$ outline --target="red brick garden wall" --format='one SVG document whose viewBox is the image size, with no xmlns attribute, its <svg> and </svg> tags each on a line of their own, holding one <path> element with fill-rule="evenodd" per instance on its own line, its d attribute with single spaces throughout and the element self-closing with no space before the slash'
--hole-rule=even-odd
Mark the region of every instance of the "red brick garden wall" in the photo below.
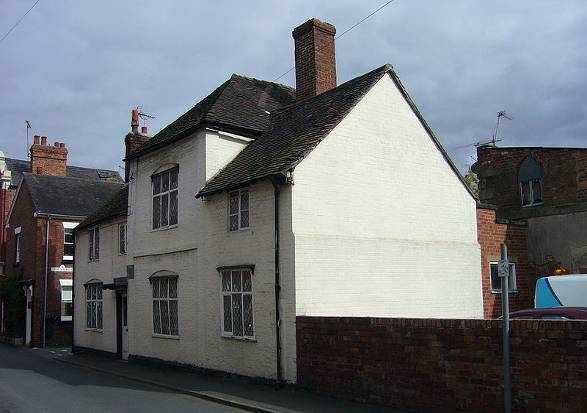
<svg viewBox="0 0 587 413">
<path fill-rule="evenodd" d="M 490 271 L 490 263 L 500 259 L 500 244 L 505 243 L 508 247 L 508 257 L 516 266 L 516 291 L 510 293 L 509 300 L 511 311 L 533 307 L 535 279 L 530 277 L 528 264 L 527 247 L 527 225 L 501 222 L 496 221 L 496 213 L 495 209 L 477 207 L 477 227 L 478 239 L 481 249 L 481 260 L 484 318 L 497 318 L 501 316 L 501 293 L 493 292 L 491 288 Z"/>
<path fill-rule="evenodd" d="M 299 385 L 318 392 L 352 400 L 430 412 L 503 412 L 501 341 L 500 320 L 451 320 L 312 317 L 297 317 L 297 376 Z M 511 322 L 512 398 L 514 412 L 587 412 L 587 321 L 516 320 Z"/>
</svg>

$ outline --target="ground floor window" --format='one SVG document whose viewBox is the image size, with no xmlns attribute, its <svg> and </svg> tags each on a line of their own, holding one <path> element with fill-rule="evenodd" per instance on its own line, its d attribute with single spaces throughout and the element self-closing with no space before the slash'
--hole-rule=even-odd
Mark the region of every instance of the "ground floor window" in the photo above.
<svg viewBox="0 0 587 413">
<path fill-rule="evenodd" d="M 236 268 L 238 269 L 221 270 L 222 284 L 221 288 L 222 292 L 222 333 L 226 336 L 240 338 L 254 338 L 254 332 L 252 272 L 250 268 Z"/>
<path fill-rule="evenodd" d="M 86 327 L 89 329 L 93 329 L 102 330 L 103 326 L 102 318 L 102 310 L 103 306 L 102 297 L 102 283 L 95 282 L 97 283 L 86 284 Z"/>
<path fill-rule="evenodd" d="M 159 277 L 151 279 L 153 291 L 153 330 L 154 334 L 170 336 L 179 336 L 178 319 L 178 302 L 177 287 L 178 277 Z"/>
<path fill-rule="evenodd" d="M 492 292 L 497 293 L 502 292 L 501 279 L 498 274 L 498 262 L 490 262 L 490 268 L 491 288 Z M 515 263 L 511 262 L 509 264 L 508 289 L 509 293 L 517 290 L 516 279 L 516 268 Z"/>
</svg>

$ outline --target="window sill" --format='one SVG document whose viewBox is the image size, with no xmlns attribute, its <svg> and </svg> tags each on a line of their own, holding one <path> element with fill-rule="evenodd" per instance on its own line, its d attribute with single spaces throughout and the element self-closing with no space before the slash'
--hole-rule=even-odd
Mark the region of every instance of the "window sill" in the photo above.
<svg viewBox="0 0 587 413">
<path fill-rule="evenodd" d="M 102 333 L 103 331 L 103 329 L 86 328 L 85 331 L 87 332 Z"/>
<path fill-rule="evenodd" d="M 494 294 L 500 294 L 503 292 L 500 290 L 492 290 L 491 293 Z M 509 291 L 509 293 L 518 293 L 518 289 Z"/>
<path fill-rule="evenodd" d="M 170 335 L 157 334 L 153 333 L 152 336 L 154 338 L 163 339 L 176 340 L 180 340 L 180 336 Z"/>
<path fill-rule="evenodd" d="M 542 203 L 537 203 L 525 205 L 522 205 L 523 208 L 529 208 L 533 207 L 542 206 L 545 204 L 541 202 Z"/>
<path fill-rule="evenodd" d="M 240 233 L 245 232 L 250 230 L 250 225 L 249 227 L 236 229 L 237 230 L 228 230 L 228 233 Z"/>
<path fill-rule="evenodd" d="M 169 226 L 162 228 L 151 229 L 151 232 L 167 231 L 168 230 L 174 229 L 178 227 L 178 224 L 174 224 L 176 225 Z"/>
<path fill-rule="evenodd" d="M 60 320 L 63 322 L 66 321 L 72 321 L 72 316 L 61 316 Z"/>
<path fill-rule="evenodd" d="M 223 339 L 240 341 L 249 342 L 257 342 L 257 341 L 256 337 L 243 337 L 235 336 L 224 334 L 221 335 Z"/>
</svg>

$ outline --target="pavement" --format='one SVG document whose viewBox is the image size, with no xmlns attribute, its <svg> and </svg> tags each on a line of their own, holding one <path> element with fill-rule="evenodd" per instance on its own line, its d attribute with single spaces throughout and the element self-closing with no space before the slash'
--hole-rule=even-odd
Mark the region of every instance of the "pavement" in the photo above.
<svg viewBox="0 0 587 413">
<path fill-rule="evenodd" d="M 81 412 L 87 413 L 120 412 L 143 413 L 141 412 L 190 411 L 209 413 L 235 413 L 243 410 L 212 402 L 159 387 L 62 363 L 55 360 L 67 357 L 71 354 L 66 350 L 39 350 L 24 348 L 18 348 L 0 344 L 0 413 L 28 413 L 37 412 L 58 413 Z"/>
<path fill-rule="evenodd" d="M 55 350 L 54 359 L 65 365 L 73 366 L 155 387 L 203 400 L 216 402 L 220 405 L 256 412 L 314 412 L 329 413 L 333 412 L 366 413 L 399 412 L 390 408 L 350 402 L 295 389 L 291 385 L 279 389 L 274 386 L 260 383 L 244 378 L 225 378 L 212 376 L 193 371 L 164 366 L 156 366 L 124 361 L 86 353 L 71 354 L 67 352 L 62 354 Z"/>
</svg>

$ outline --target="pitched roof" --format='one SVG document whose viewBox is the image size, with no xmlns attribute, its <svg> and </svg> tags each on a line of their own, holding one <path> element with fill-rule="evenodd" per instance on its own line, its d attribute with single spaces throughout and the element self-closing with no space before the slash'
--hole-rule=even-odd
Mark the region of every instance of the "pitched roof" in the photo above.
<svg viewBox="0 0 587 413">
<path fill-rule="evenodd" d="M 95 212 L 90 215 L 80 224 L 76 228 L 77 230 L 85 228 L 106 220 L 123 216 L 126 216 L 128 205 L 128 186 L 124 185 L 123 187 L 114 193 L 114 195 L 98 208 Z"/>
<path fill-rule="evenodd" d="M 191 134 L 200 126 L 204 124 L 221 126 L 225 129 L 230 129 L 236 132 L 252 135 L 258 135 L 265 131 L 269 123 L 270 117 L 269 112 L 295 102 L 295 89 L 285 85 L 255 79 L 233 74 L 230 79 L 225 82 L 205 98 L 142 145 L 140 149 L 129 155 L 129 159 L 140 156 L 178 140 Z"/>
<path fill-rule="evenodd" d="M 122 183 L 122 179 L 117 171 L 89 168 L 74 166 L 67 166 L 66 168 L 67 176 L 75 178 L 101 181 L 102 180 L 116 180 Z M 20 182 L 23 173 L 30 172 L 30 161 L 10 158 L 5 158 L 6 168 L 11 171 L 11 186 L 17 187 Z"/>
<path fill-rule="evenodd" d="M 387 64 L 372 71 L 344 83 L 333 89 L 312 98 L 304 100 L 271 113 L 271 120 L 268 130 L 245 148 L 227 165 L 206 183 L 206 185 L 195 196 L 200 197 L 239 187 L 268 177 L 277 176 L 283 177 L 308 155 L 354 107 L 361 99 L 384 75 L 389 74 L 396 85 L 443 156 L 470 194 L 474 196 L 458 170 L 409 96 L 391 65 Z"/>
<path fill-rule="evenodd" d="M 85 217 L 93 213 L 97 207 L 112 197 L 123 185 L 119 183 L 58 176 L 40 175 L 26 172 L 22 174 L 23 178 L 21 185 L 26 185 L 32 200 L 34 211 L 41 214 L 63 215 L 75 217 Z"/>
</svg>

